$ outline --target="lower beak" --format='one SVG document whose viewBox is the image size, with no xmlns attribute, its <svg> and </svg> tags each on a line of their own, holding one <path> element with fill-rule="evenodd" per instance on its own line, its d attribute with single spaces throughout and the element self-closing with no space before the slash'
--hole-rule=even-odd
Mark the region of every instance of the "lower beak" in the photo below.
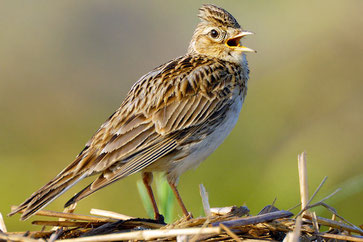
<svg viewBox="0 0 363 242">
<path fill-rule="evenodd" d="M 255 34 L 252 32 L 247 31 L 243 31 L 241 32 L 235 36 L 231 38 L 230 38 L 225 42 L 226 46 L 232 49 L 237 50 L 244 52 L 256 52 L 256 51 L 247 47 L 243 46 L 240 44 L 240 40 L 245 36 Z"/>
</svg>

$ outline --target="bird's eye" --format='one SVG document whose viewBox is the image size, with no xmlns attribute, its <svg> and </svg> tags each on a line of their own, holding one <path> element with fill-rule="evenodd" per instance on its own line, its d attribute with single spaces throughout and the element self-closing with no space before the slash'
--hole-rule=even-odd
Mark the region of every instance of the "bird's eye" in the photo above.
<svg viewBox="0 0 363 242">
<path fill-rule="evenodd" d="M 213 38 L 217 38 L 219 36 L 219 32 L 217 30 L 213 29 L 212 29 L 210 33 L 210 36 Z"/>
</svg>

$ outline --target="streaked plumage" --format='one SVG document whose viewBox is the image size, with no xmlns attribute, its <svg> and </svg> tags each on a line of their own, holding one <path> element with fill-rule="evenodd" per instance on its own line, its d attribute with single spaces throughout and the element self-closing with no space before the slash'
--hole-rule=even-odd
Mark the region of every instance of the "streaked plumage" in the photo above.
<svg viewBox="0 0 363 242">
<path fill-rule="evenodd" d="M 239 40 L 250 32 L 242 31 L 237 21 L 226 11 L 213 5 L 203 5 L 199 14 L 201 21 L 197 27 L 186 55 L 175 59 L 157 68 L 140 78 L 132 87 L 120 107 L 97 131 L 74 161 L 51 181 L 36 192 L 11 213 L 11 216 L 21 210 L 25 210 L 21 218 L 26 219 L 45 206 L 83 178 L 93 175 L 99 174 L 98 178 L 66 203 L 67 206 L 120 179 L 141 171 L 147 188 L 151 181 L 153 171 L 162 171 L 166 173 L 170 185 L 175 187 L 181 174 L 188 169 L 197 165 L 215 150 L 229 133 L 236 123 L 247 89 L 248 72 L 247 62 L 242 52 L 252 50 L 239 45 Z M 219 36 L 214 38 L 215 30 Z M 157 216 L 157 208 L 153 207 Z M 187 211 L 184 206 L 183 212 Z"/>
</svg>

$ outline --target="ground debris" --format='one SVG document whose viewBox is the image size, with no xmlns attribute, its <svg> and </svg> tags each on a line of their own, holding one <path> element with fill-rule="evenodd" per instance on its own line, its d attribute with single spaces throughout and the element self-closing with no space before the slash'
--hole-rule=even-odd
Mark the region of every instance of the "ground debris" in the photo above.
<svg viewBox="0 0 363 242">
<path fill-rule="evenodd" d="M 62 228 L 62 230 L 52 230 L 24 232 L 0 232 L 0 240 L 7 241 L 50 241 L 51 236 L 58 232 L 56 241 L 109 241 L 132 240 L 151 240 L 174 241 L 181 238 L 188 238 L 184 241 L 235 241 L 248 239 L 250 240 L 289 241 L 286 235 L 293 232 L 296 228 L 296 220 L 291 212 L 277 209 L 268 204 L 258 215 L 254 216 L 246 214 L 241 215 L 240 209 L 230 209 L 233 207 L 220 208 L 216 208 L 215 211 L 229 211 L 222 214 L 211 213 L 209 217 L 201 217 L 188 219 L 182 218 L 171 224 L 164 224 L 152 219 L 133 218 L 125 220 L 117 220 L 110 218 L 99 216 L 99 220 L 94 216 L 89 216 L 89 220 L 86 221 L 87 216 L 59 213 L 55 213 L 48 211 L 42 211 L 43 216 L 55 215 L 52 217 L 61 218 L 65 217 L 72 218 L 81 218 L 82 220 L 73 219 L 57 221 L 41 220 L 33 221 L 33 224 L 50 227 L 55 226 Z M 304 221 L 301 223 L 299 235 L 300 240 L 306 241 L 310 240 L 328 241 L 332 240 L 363 241 L 363 231 L 358 227 L 347 224 L 341 221 L 337 221 L 318 217 L 317 222 L 320 229 L 322 226 L 334 228 L 324 232 L 314 230 L 313 216 L 307 215 L 303 215 Z"/>
<path fill-rule="evenodd" d="M 219 208 L 210 208 L 207 191 L 202 184 L 200 189 L 204 211 L 207 216 L 195 218 L 182 218 L 170 224 L 150 219 L 137 218 L 110 211 L 95 209 L 90 210 L 92 215 L 84 215 L 74 214 L 75 206 L 62 212 L 57 212 L 42 210 L 37 213 L 38 216 L 51 217 L 59 220 L 40 220 L 31 222 L 44 227 L 39 231 L 15 232 L 8 232 L 0 212 L 0 241 L 80 241 L 178 241 L 282 241 L 287 242 L 310 241 L 358 241 L 363 242 L 363 225 L 356 226 L 337 214 L 336 210 L 325 203 L 327 199 L 334 195 L 338 190 L 314 204 L 310 204 L 327 179 L 325 177 L 310 199 L 307 187 L 306 154 L 298 155 L 301 198 L 301 209 L 295 216 L 290 210 L 280 210 L 274 206 L 276 199 L 271 204 L 266 206 L 255 216 L 249 214 L 249 209 L 245 206 L 231 206 Z M 332 219 L 319 217 L 308 209 L 321 205 L 332 213 Z"/>
</svg>

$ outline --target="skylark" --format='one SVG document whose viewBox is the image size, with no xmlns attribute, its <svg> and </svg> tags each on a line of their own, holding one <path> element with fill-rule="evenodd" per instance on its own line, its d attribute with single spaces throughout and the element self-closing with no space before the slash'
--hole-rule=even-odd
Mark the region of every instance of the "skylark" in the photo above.
<svg viewBox="0 0 363 242">
<path fill-rule="evenodd" d="M 253 50 L 241 45 L 240 41 L 243 37 L 252 33 L 242 29 L 235 18 L 227 11 L 214 5 L 206 4 L 201 7 L 198 15 L 201 21 L 195 31 L 186 54 L 160 66 L 140 78 L 132 87 L 119 109 L 106 120 L 85 146 L 76 159 L 53 179 L 33 194 L 8 215 L 12 215 L 22 210 L 21 220 L 27 219 L 83 179 L 92 175 L 99 175 L 95 180 L 66 203 L 66 207 L 84 198 L 98 190 L 116 181 L 138 172 L 142 172 L 142 178 L 152 202 L 156 220 L 160 215 L 151 188 L 152 172 L 157 171 L 165 172 L 168 181 L 185 216 L 189 215 L 176 188 L 180 175 L 187 170 L 198 165 L 205 159 L 220 145 L 236 124 L 246 94 L 249 70 L 244 52 L 253 52 Z"/>
</svg>

